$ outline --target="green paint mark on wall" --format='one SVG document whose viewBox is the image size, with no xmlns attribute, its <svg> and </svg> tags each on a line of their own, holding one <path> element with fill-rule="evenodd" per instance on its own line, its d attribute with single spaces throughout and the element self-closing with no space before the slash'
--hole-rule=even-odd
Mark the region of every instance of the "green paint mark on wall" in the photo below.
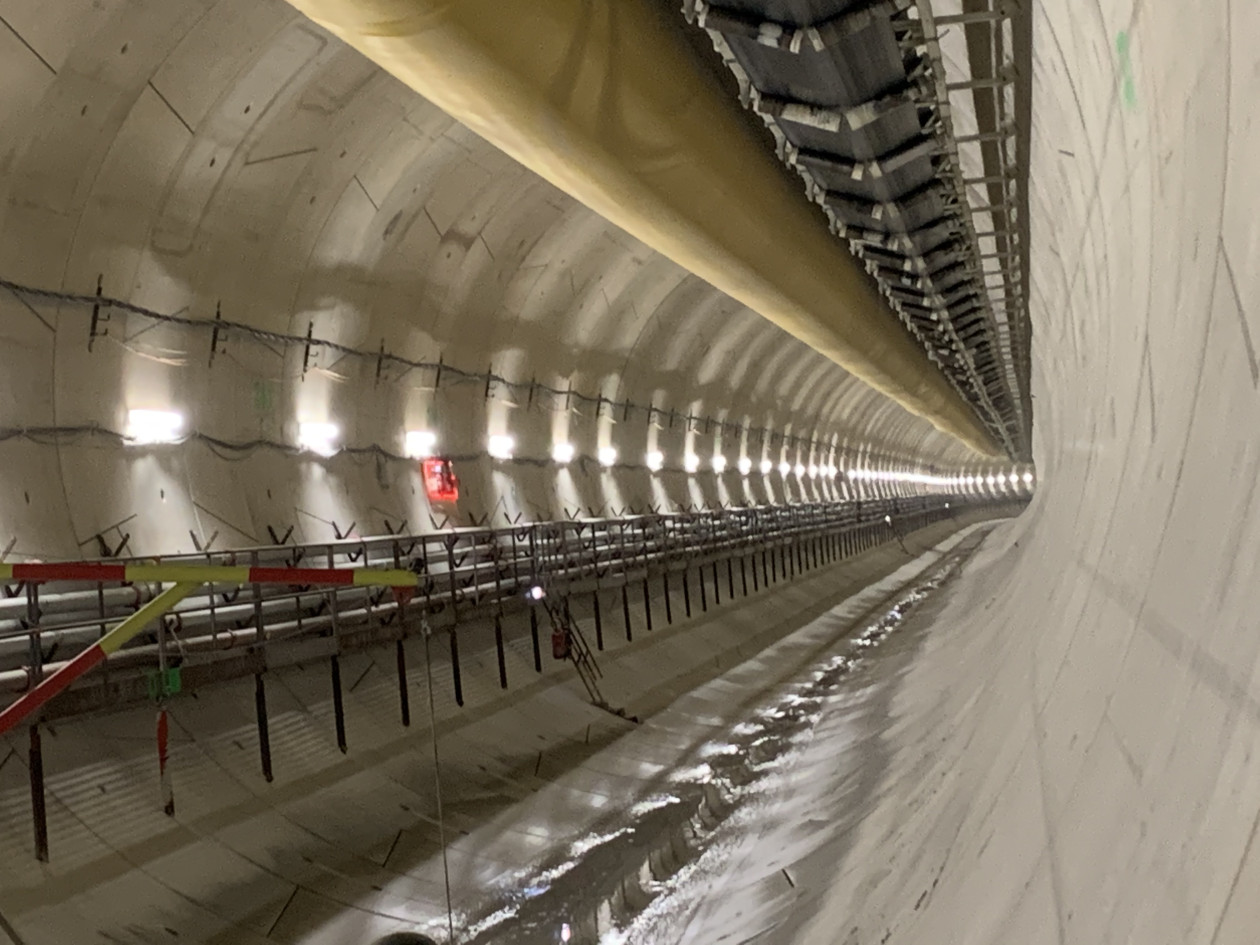
<svg viewBox="0 0 1260 945">
<path fill-rule="evenodd" d="M 274 406 L 274 385 L 268 380 L 255 380 L 253 384 L 253 396 L 255 409 L 260 412 L 270 412 Z"/>
<path fill-rule="evenodd" d="M 1134 109 L 1137 104 L 1136 86 L 1133 74 L 1130 52 L 1130 37 L 1127 31 L 1121 31 L 1117 34 L 1115 42 L 1120 72 L 1121 94 L 1124 104 L 1130 109 Z"/>
</svg>

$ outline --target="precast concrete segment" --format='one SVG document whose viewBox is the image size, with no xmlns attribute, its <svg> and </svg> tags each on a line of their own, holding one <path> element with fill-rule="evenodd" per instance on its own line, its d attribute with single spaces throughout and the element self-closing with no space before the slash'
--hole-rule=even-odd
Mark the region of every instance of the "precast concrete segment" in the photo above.
<svg viewBox="0 0 1260 945">
<path fill-rule="evenodd" d="M 172 586 L 147 603 L 90 647 L 80 653 L 14 702 L 0 711 L 0 735 L 6 734 L 48 702 L 146 628 L 149 624 L 191 593 L 198 585 L 194 583 L 181 583 Z"/>
<path fill-rule="evenodd" d="M 644 242 L 748 306 L 878 390 L 988 457 L 999 451 L 970 409 L 900 326 L 843 247 L 831 235 L 820 212 L 803 199 L 735 103 L 697 59 L 675 24 L 653 0 L 531 0 L 505 4 L 500 0 L 293 0 L 293 5 L 514 158 Z"/>
</svg>

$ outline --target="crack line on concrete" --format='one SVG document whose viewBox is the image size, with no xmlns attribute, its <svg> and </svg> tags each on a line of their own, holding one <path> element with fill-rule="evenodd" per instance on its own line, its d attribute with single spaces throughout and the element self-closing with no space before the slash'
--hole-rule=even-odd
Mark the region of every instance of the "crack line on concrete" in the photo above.
<svg viewBox="0 0 1260 945">
<path fill-rule="evenodd" d="M 14 36 L 30 52 L 55 76 L 58 74 L 56 70 L 7 20 L 0 16 L 0 24 L 3 24 Z"/>
<path fill-rule="evenodd" d="M 24 941 L 19 935 L 14 927 L 3 914 L 3 912 L 0 912 L 0 929 L 11 941 L 15 945 L 25 945 Z"/>
<path fill-rule="evenodd" d="M 9 289 L 10 294 L 15 298 L 38 320 L 51 332 L 55 334 L 56 330 L 54 326 L 42 317 L 38 311 L 22 296 L 11 289 Z"/>
<path fill-rule="evenodd" d="M 318 151 L 318 147 L 308 147 L 300 149 L 248 160 L 243 163 L 243 166 L 248 167 L 292 157 L 310 154 Z"/>
<path fill-rule="evenodd" d="M 1229 913 L 1243 871 L 1250 858 L 1257 832 L 1260 827 L 1260 808 L 1255 817 L 1237 869 L 1234 874 L 1232 882 L 1214 929 L 1209 945 L 1216 945 L 1226 917 Z"/>
<path fill-rule="evenodd" d="M 1256 351 L 1251 334 L 1246 311 L 1241 299 L 1231 261 L 1223 240 L 1223 235 L 1218 235 L 1218 250 L 1225 265 L 1236 307 L 1252 380 L 1254 387 L 1260 387 L 1260 365 L 1258 365 Z"/>
<path fill-rule="evenodd" d="M 181 124 L 191 136 L 196 136 L 193 129 L 180 113 L 150 80 L 147 85 Z"/>
<path fill-rule="evenodd" d="M 369 192 L 357 174 L 353 176 L 355 182 L 376 211 L 379 211 L 380 208 L 376 201 Z"/>
</svg>

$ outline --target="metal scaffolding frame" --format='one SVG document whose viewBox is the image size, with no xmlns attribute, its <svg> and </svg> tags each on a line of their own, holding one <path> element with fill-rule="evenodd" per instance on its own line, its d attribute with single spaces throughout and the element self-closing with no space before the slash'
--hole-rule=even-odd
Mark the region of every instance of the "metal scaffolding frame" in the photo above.
<svg viewBox="0 0 1260 945">
<path fill-rule="evenodd" d="M 769 0 L 684 0 L 684 14 L 706 32 L 739 84 L 743 101 L 771 129 L 782 160 L 801 174 L 807 191 L 878 284 L 890 306 L 1005 451 L 1018 462 L 1031 460 L 1030 334 L 1024 288 L 1027 283 L 1027 120 L 1031 39 L 1026 5 L 1018 0 L 963 0 L 963 13 L 933 17 L 933 0 L 868 0 L 836 14 L 835 4 L 808 0 L 786 5 Z M 937 30 L 953 26 L 965 30 L 970 73 L 964 77 L 947 76 Z M 950 95 L 972 95 L 978 131 L 956 135 Z M 966 178 L 959 147 L 978 144 L 984 173 Z M 977 214 L 992 220 L 991 231 L 977 228 Z M 992 239 L 995 252 L 981 242 Z"/>
</svg>

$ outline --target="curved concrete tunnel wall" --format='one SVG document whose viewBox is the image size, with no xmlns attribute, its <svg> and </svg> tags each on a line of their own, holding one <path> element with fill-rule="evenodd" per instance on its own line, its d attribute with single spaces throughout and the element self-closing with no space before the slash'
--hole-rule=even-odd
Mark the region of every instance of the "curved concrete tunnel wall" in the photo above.
<svg viewBox="0 0 1260 945">
<path fill-rule="evenodd" d="M 1038 491 L 1033 508 L 992 545 L 958 590 L 905 679 L 888 732 L 897 749 L 830 883 L 815 891 L 821 918 L 788 940 L 830 943 L 837 928 L 859 930 L 851 941 L 1068 942 L 1253 942 L 1260 849 L 1254 842 L 1260 793 L 1260 722 L 1254 606 L 1260 522 L 1253 509 L 1258 459 L 1256 353 L 1260 252 L 1250 160 L 1260 144 L 1247 110 L 1258 86 L 1249 39 L 1260 31 L 1259 13 L 1244 4 L 1214 0 L 1193 12 L 1126 3 L 1041 5 L 1035 14 L 1036 86 L 1032 159 Z M 224 237 L 187 284 L 124 294 L 168 311 L 222 297 L 241 318 L 302 332 L 285 302 L 262 306 L 259 293 L 283 267 L 259 250 L 256 277 L 224 279 L 252 243 Z M 11 234 L 36 232 L 68 215 L 46 209 L 29 181 L 5 206 L 4 259 L 33 283 L 92 291 L 100 263 L 72 252 L 82 211 L 69 214 L 61 243 L 35 247 Z M 744 348 L 776 352 L 820 388 L 839 375 L 748 318 Z M 69 122 L 82 106 L 66 97 L 62 142 L 27 168 L 50 175 L 88 150 Z M 55 453 L 11 443 L 11 467 L 37 484 L 61 481 Z M 548 190 L 571 226 L 573 252 L 600 244 L 606 229 Z M 10 114 L 34 114 L 51 73 L 23 66 Z M 50 350 L 30 312 L 5 299 L 6 331 L 34 350 Z M 947 462 L 952 447 L 906 420 L 894 445 Z M 63 72 L 69 46 L 48 21 L 32 21 L 32 42 Z M 861 392 L 837 382 L 836 401 L 807 407 L 822 416 L 856 415 Z M 55 504 L 24 527 L 72 539 L 65 507 Z M 78 337 L 57 360 L 58 372 L 83 368 L 86 329 L 76 314 Z M 738 410 L 769 412 L 776 393 L 802 390 L 804 379 L 774 387 L 764 372 L 764 400 Z M 706 339 L 723 325 L 722 303 L 711 301 L 707 319 L 687 322 Z M 645 373 L 666 348 L 660 340 L 640 364 L 643 398 L 660 384 Z M 19 398 L 22 363 L 14 363 L 6 400 Z M 281 482 L 295 480 L 297 463 L 276 457 Z M 162 102 L 145 91 L 137 100 L 161 116 Z M 111 229 L 91 242 L 97 252 L 115 244 Z M 0 68 L 15 69 L 25 53 L 15 46 Z M 873 413 L 850 441 L 880 429 Z M 729 396 L 720 384 L 711 396 L 718 411 Z M 85 95 L 99 82 L 71 76 Z M 364 333 L 369 347 L 389 320 Z M 134 251 L 120 271 L 140 271 Z M 592 273 L 611 261 L 586 257 Z M 721 357 L 707 367 L 720 382 Z M 290 277 L 281 295 L 298 293 Z"/>
<path fill-rule="evenodd" d="M 1260 926 L 1258 818 L 1260 811 L 1260 639 L 1256 624 L 1260 402 L 1255 342 L 1260 326 L 1260 242 L 1253 160 L 1260 144 L 1252 106 L 1260 84 L 1253 38 L 1260 34 L 1260 11 L 1254 4 L 1217 0 L 1186 11 L 1155 3 L 1036 4 L 1032 169 L 1033 308 L 1039 490 L 1030 510 L 987 553 L 987 568 L 963 583 L 906 680 L 894 711 L 896 759 L 845 851 L 841 877 L 824 891 L 821 917 L 792 941 L 835 942 L 835 929 L 856 930 L 846 941 L 1252 943 Z"/>
<path fill-rule="evenodd" d="M 466 495 L 455 520 L 557 517 L 572 512 L 838 496 L 844 483 L 738 477 L 738 456 L 811 464 L 975 468 L 969 451 L 524 170 L 281 3 L 84 3 L 6 4 L 0 111 L 3 133 L 0 276 L 20 284 L 90 296 L 96 290 L 147 309 L 199 320 L 193 328 L 110 309 L 89 348 L 91 309 L 0 294 L 6 345 L 2 426 L 12 429 L 91 427 L 122 431 L 128 408 L 178 409 L 194 432 L 235 444 L 259 440 L 294 445 L 299 421 L 336 422 L 347 444 L 401 454 L 403 430 L 434 428 L 446 453 L 484 458 L 460 468 Z M 25 555 L 95 554 L 97 532 L 137 553 L 183 551 L 219 532 L 216 548 L 268 541 L 267 525 L 315 541 L 357 522 L 359 533 L 382 533 L 385 522 L 431 528 L 415 465 L 363 455 L 321 460 L 271 450 L 233 451 L 202 442 L 157 450 L 127 449 L 101 435 L 59 433 L 8 440 L 0 537 Z M 547 459 L 554 438 L 567 436 L 585 458 L 611 442 L 630 465 L 658 447 L 676 469 L 688 450 L 708 460 L 718 445 L 708 426 L 587 405 L 529 404 L 525 388 L 453 380 L 387 363 L 380 375 L 374 354 L 383 348 L 392 355 L 579 392 L 814 439 L 817 451 L 725 440 L 726 475 L 601 471 L 592 461 L 565 472 L 521 464 L 492 468 L 484 459 L 486 435 L 510 429 L 522 456 Z M 281 344 L 227 331 L 213 354 L 205 322 L 216 314 L 251 328 L 336 342 L 366 352 L 363 358 Z"/>
</svg>

